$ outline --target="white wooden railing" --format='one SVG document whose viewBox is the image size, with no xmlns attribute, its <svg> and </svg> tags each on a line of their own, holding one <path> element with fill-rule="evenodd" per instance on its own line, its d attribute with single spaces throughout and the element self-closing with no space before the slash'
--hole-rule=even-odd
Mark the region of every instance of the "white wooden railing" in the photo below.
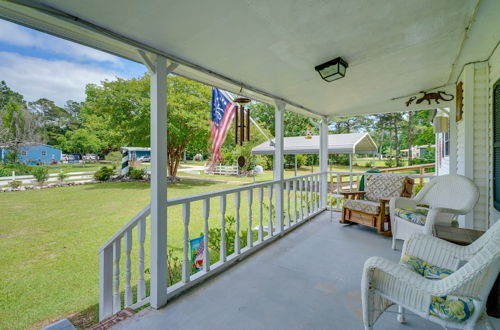
<svg viewBox="0 0 500 330">
<path fill-rule="evenodd" d="M 415 184 L 424 184 L 435 178 L 435 173 L 423 174 L 383 173 L 348 172 L 330 171 L 328 172 L 329 192 L 328 208 L 337 211 L 341 211 L 341 207 L 343 198 L 342 192 L 350 192 L 354 191 L 354 184 L 359 185 L 359 178 L 364 175 L 400 175 L 409 177 L 415 179 Z M 347 181 L 343 179 L 347 177 Z M 348 189 L 344 188 L 345 185 Z"/>
<path fill-rule="evenodd" d="M 321 177 L 326 177 L 326 172 L 310 174 L 286 179 L 282 181 L 271 181 L 197 195 L 171 199 L 166 202 L 168 208 L 182 207 L 181 219 L 173 219 L 169 216 L 168 223 L 181 220 L 183 225 L 182 246 L 182 262 L 181 279 L 176 283 L 171 283 L 167 290 L 167 299 L 179 294 L 188 288 L 210 276 L 219 273 L 235 262 L 245 257 L 291 230 L 323 211 L 320 200 Z M 150 212 L 150 205 L 142 210 L 99 249 L 100 261 L 100 320 L 127 307 L 137 308 L 150 302 L 146 277 L 147 270 L 146 265 L 148 261 L 145 257 L 149 241 L 146 229 Z M 189 254 L 190 225 L 199 220 L 191 217 L 192 204 L 201 203 L 204 240 L 203 269 L 192 275 Z M 210 262 L 210 251 L 207 247 L 210 227 L 214 225 L 214 217 L 218 218 L 216 227 L 221 228 L 220 241 L 219 260 L 212 265 Z M 228 248 L 226 240 L 226 217 L 229 207 L 234 214 L 235 222 L 234 253 L 227 255 Z M 283 216 L 277 218 L 275 214 L 276 195 L 273 190 L 282 185 L 284 193 Z M 241 247 L 240 235 L 242 224 L 248 228 L 245 247 Z M 211 213 L 211 200 L 219 204 L 218 209 Z M 256 226 L 257 237 L 254 242 L 254 218 Z M 124 260 L 122 256 L 122 240 L 124 240 Z M 137 245 L 133 246 L 134 236 L 137 237 Z M 242 214 L 242 203 L 245 207 L 246 214 Z M 136 287 L 134 292 L 134 282 Z"/>
<path fill-rule="evenodd" d="M 13 171 L 11 176 L 0 177 L 0 187 L 6 187 L 13 181 L 20 181 L 22 185 L 33 185 L 38 183 L 33 175 L 16 175 L 15 171 Z M 64 183 L 75 182 L 84 182 L 93 181 L 94 177 L 95 171 L 81 171 L 79 172 L 72 172 L 64 173 L 65 177 L 63 181 Z M 50 173 L 47 180 L 44 184 L 51 184 L 60 183 L 59 173 Z M 114 170 L 115 173 L 119 173 L 119 170 Z"/>
<path fill-rule="evenodd" d="M 239 175 L 239 168 L 236 164 L 236 166 L 227 165 L 229 166 L 221 165 L 216 165 L 212 167 L 208 166 L 204 168 L 204 170 L 206 174 L 225 175 Z"/>
</svg>

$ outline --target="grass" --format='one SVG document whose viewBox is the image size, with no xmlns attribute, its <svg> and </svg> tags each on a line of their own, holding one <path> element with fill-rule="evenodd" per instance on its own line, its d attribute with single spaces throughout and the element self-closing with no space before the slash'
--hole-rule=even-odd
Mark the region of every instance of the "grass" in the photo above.
<svg viewBox="0 0 500 330">
<path fill-rule="evenodd" d="M 0 328 L 17 329 L 42 326 L 46 320 L 51 320 L 77 313 L 84 327 L 86 322 L 92 322 L 97 312 L 98 286 L 98 248 L 140 210 L 149 202 L 149 183 L 104 183 L 102 184 L 79 186 L 2 194 L 0 205 L 1 212 L 0 219 L 0 264 Z M 171 198 L 206 192 L 220 189 L 219 185 L 212 182 L 185 179 L 181 183 L 169 186 L 169 197 Z M 169 223 L 169 247 L 179 248 L 179 240 L 182 236 L 182 227 L 179 216 L 174 215 Z M 192 232 L 198 234 L 202 226 L 196 221 Z M 195 211 L 192 219 L 199 216 Z M 236 185 L 226 184 L 228 188 Z"/>
<path fill-rule="evenodd" d="M 0 205 L 0 265 L 0 328 L 18 329 L 40 327 L 60 318 L 69 317 L 78 327 L 86 327 L 97 321 L 98 281 L 98 248 L 149 202 L 149 183 L 143 182 L 127 183 L 107 183 L 1 194 Z M 178 173 L 186 177 L 179 183 L 169 185 L 168 199 L 208 192 L 252 183 L 254 179 L 230 176 L 195 175 Z M 168 246 L 178 256 L 182 255 L 183 224 L 180 205 L 168 209 Z M 197 237 L 203 230 L 202 201 L 191 204 L 190 238 Z M 220 227 L 219 199 L 214 197 L 211 201 L 210 228 Z M 247 229 L 248 200 L 246 192 L 241 195 L 241 230 Z M 227 202 L 227 215 L 234 215 L 234 196 L 229 196 Z M 272 172 L 268 171 L 256 177 L 256 182 L 272 180 Z M 258 215 L 257 191 L 253 192 L 253 214 Z M 134 230 L 134 245 L 132 265 L 136 265 L 137 234 Z M 285 170 L 285 177 L 294 176 L 294 170 Z M 299 169 L 299 175 L 311 173 L 309 169 Z M 332 167 L 333 171 L 346 171 L 346 167 Z M 149 242 L 146 241 L 146 259 L 148 265 Z M 267 213 L 265 209 L 264 225 L 267 225 Z M 133 270 L 133 284 L 138 274 Z M 265 193 L 264 203 L 269 204 Z M 361 167 L 354 170 L 367 170 Z"/>
</svg>

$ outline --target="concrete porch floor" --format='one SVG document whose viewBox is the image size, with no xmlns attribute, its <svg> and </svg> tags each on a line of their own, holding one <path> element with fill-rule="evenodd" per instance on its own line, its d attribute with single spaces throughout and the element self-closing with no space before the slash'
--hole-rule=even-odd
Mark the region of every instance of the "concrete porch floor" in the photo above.
<svg viewBox="0 0 500 330">
<path fill-rule="evenodd" d="M 395 261 L 399 259 L 400 251 L 392 251 L 390 238 L 377 235 L 374 230 L 361 226 L 345 226 L 338 223 L 339 213 L 334 213 L 334 221 L 330 221 L 330 212 L 324 212 L 309 222 L 222 273 L 168 303 L 166 307 L 159 310 L 146 309 L 116 325 L 113 329 L 307 329 L 363 329 L 360 291 L 361 273 L 365 260 L 371 256 L 381 256 Z M 374 329 L 415 329 L 430 330 L 443 328 L 408 312 L 406 324 L 397 323 L 394 305 L 388 312 L 384 313 L 375 325 Z M 496 328 L 500 330 L 500 319 L 492 319 Z"/>
</svg>

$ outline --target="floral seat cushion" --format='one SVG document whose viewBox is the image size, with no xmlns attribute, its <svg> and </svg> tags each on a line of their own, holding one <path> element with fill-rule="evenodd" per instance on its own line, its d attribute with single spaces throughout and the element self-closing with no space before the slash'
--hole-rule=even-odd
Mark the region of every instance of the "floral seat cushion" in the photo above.
<svg viewBox="0 0 500 330">
<path fill-rule="evenodd" d="M 370 214 L 378 215 L 380 211 L 380 203 L 366 200 L 359 200 L 345 199 L 344 202 L 343 206 L 346 208 L 353 210 L 359 211 Z M 388 205 L 385 209 L 386 216 L 387 215 L 389 214 L 389 210 Z"/>
<path fill-rule="evenodd" d="M 409 209 L 400 208 L 396 208 L 394 211 L 395 216 L 413 223 L 420 225 L 425 225 L 427 215 L 429 210 L 424 208 Z"/>
<path fill-rule="evenodd" d="M 465 321 L 471 317 L 474 311 L 473 299 L 465 297 L 449 296 L 451 295 L 442 297 L 436 296 L 431 297 L 431 302 L 429 306 L 429 314 L 440 318 L 447 321 L 457 322 L 461 322 Z M 419 258 L 409 255 L 403 255 L 400 261 L 401 264 L 409 269 L 430 280 L 440 280 L 445 278 L 454 272 L 451 270 L 433 265 Z"/>
</svg>

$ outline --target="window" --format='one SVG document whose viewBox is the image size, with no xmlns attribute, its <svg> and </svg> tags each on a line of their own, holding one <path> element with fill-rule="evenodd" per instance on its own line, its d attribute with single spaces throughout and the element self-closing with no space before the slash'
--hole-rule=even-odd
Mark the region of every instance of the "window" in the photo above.
<svg viewBox="0 0 500 330">
<path fill-rule="evenodd" d="M 494 206 L 497 211 L 500 211 L 500 78 L 493 87 L 493 179 L 494 201 Z"/>
<path fill-rule="evenodd" d="M 47 154 L 47 152 L 46 151 L 42 151 L 41 154 L 42 156 L 46 156 Z"/>
<path fill-rule="evenodd" d="M 444 134 L 443 132 L 443 141 L 442 156 L 445 157 L 449 156 L 450 146 L 449 136 L 449 132 L 445 132 Z"/>
</svg>

